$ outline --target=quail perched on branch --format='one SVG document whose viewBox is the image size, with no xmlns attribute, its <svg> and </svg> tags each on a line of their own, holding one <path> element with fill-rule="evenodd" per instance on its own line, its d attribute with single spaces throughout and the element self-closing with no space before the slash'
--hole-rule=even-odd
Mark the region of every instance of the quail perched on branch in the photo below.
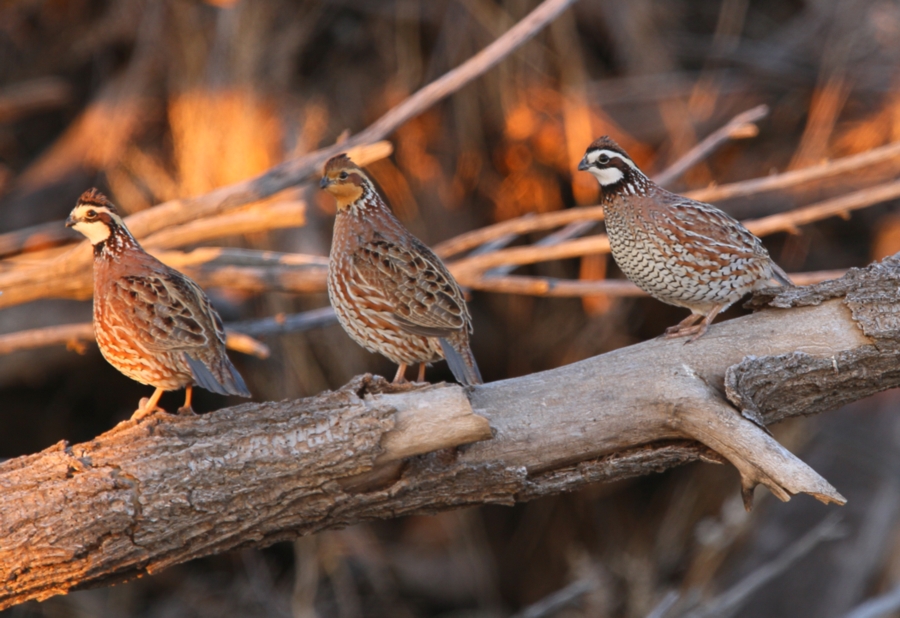
<svg viewBox="0 0 900 618">
<path fill-rule="evenodd" d="M 85 235 L 93 245 L 94 258 L 93 275 L 94 283 L 93 322 L 96 339 L 101 352 L 108 362 L 125 375 L 141 383 L 156 387 L 155 393 L 131 416 L 136 421 L 155 411 L 162 392 L 186 387 L 184 410 L 190 411 L 192 388 L 194 384 L 223 395 L 251 396 L 244 381 L 227 356 L 225 349 L 225 334 L 221 319 L 200 287 L 191 280 L 145 252 L 128 230 L 113 204 L 95 188 L 82 194 L 65 224 Z"/>
<path fill-rule="evenodd" d="M 407 365 L 420 363 L 419 380 L 424 380 L 424 364 L 444 358 L 458 381 L 466 385 L 483 383 L 469 343 L 472 324 L 462 291 L 441 260 L 402 225 L 392 213 L 366 174 L 345 155 L 337 155 L 326 163 L 320 186 L 336 198 L 337 208 L 329 265 L 328 284 L 329 297 L 341 324 L 350 337 L 369 351 L 380 353 L 400 366 L 393 381 L 404 382 Z"/>
<path fill-rule="evenodd" d="M 632 282 L 658 300 L 689 309 L 692 314 L 677 325 L 667 329 L 665 336 L 670 338 L 690 336 L 689 342 L 701 337 L 718 314 L 751 291 L 767 287 L 773 278 L 783 285 L 793 285 L 787 275 L 770 257 L 762 243 L 738 221 L 711 205 L 666 191 L 644 175 L 623 149 L 610 138 L 604 135 L 590 145 L 577 169 L 594 175 L 599 182 L 607 232 L 612 254 L 619 267 Z"/>
</svg>

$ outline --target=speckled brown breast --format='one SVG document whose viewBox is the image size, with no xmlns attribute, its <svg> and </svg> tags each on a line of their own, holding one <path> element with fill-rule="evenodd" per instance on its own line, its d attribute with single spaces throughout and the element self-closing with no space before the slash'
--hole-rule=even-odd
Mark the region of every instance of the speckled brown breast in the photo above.
<svg viewBox="0 0 900 618">
<path fill-rule="evenodd" d="M 704 313 L 717 305 L 730 305 L 752 290 L 765 287 L 772 276 L 772 261 L 759 240 L 729 216 L 715 208 L 657 189 L 648 195 L 618 195 L 604 204 L 606 225 L 612 253 L 618 266 L 629 279 L 658 300 Z"/>
</svg>

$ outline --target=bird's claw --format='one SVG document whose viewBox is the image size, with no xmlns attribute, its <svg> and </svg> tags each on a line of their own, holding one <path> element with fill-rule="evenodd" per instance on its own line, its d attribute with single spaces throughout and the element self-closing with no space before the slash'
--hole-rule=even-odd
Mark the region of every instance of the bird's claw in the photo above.
<svg viewBox="0 0 900 618">
<path fill-rule="evenodd" d="M 156 406 L 148 409 L 150 398 L 144 397 L 139 402 L 139 407 L 133 414 L 130 420 L 138 422 L 144 418 L 158 411 L 163 413 L 167 413 L 163 408 Z"/>
</svg>

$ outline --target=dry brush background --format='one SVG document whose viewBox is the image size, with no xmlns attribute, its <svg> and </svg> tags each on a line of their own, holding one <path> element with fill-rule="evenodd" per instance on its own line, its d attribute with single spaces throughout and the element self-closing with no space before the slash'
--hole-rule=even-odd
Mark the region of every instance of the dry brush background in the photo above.
<svg viewBox="0 0 900 618">
<path fill-rule="evenodd" d="M 683 314 L 633 293 L 607 255 L 601 226 L 563 227 L 577 221 L 597 221 L 596 194 L 595 180 L 574 170 L 587 142 L 610 133 L 651 173 L 660 174 L 740 112 L 765 104 L 769 112 L 735 132 L 682 173 L 669 174 L 669 187 L 708 199 L 755 225 L 778 263 L 808 282 L 900 251 L 897 180 L 900 161 L 900 8 L 886 1 L 581 0 L 500 65 L 391 133 L 392 154 L 376 149 L 371 167 L 398 215 L 420 238 L 442 249 L 462 282 L 473 288 L 474 349 L 488 381 L 556 367 L 656 336 Z M 132 583 L 15 607 L 2 616 L 444 616 L 674 616 L 670 601 L 699 607 L 694 615 L 791 616 L 897 615 L 860 605 L 900 584 L 899 397 L 891 391 L 835 412 L 772 427 L 777 438 L 833 483 L 850 501 L 832 520 L 828 508 L 804 496 L 784 505 L 761 494 L 754 513 L 744 514 L 734 469 L 700 464 L 510 507 L 489 507 L 361 525 L 281 545 L 198 560 Z M 502 34 L 538 4 L 532 0 L 139 1 L 16 0 L 0 6 L 0 258 L 0 333 L 89 321 L 84 272 L 55 272 L 49 265 L 75 245 L 60 223 L 82 190 L 96 184 L 129 214 L 231 185 L 363 129 L 413 92 L 458 65 Z M 306 183 L 201 219 L 150 223 L 149 244 L 207 286 L 227 322 L 257 339 L 233 342 L 256 357 L 231 352 L 259 401 L 303 396 L 338 387 L 365 370 L 390 375 L 388 363 L 357 348 L 324 312 L 283 318 L 327 305 L 322 284 L 333 214 L 331 200 Z M 36 348 L 35 333 L 0 342 L 0 458 L 35 452 L 61 440 L 86 441 L 129 415 L 146 389 L 115 373 L 79 328 L 46 338 L 71 344 Z M 198 392 L 196 409 L 215 410 L 227 401 Z M 433 382 L 450 376 L 440 364 L 427 374 Z M 177 406 L 178 395 L 166 395 L 163 406 Z M 562 227 L 567 237 L 541 240 Z"/>
</svg>

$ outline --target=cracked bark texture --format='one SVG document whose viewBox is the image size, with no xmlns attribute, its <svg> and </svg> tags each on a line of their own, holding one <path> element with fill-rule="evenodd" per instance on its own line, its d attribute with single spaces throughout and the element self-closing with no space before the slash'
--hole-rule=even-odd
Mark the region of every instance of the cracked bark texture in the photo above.
<svg viewBox="0 0 900 618">
<path fill-rule="evenodd" d="M 869 344 L 845 350 L 817 343 L 783 354 L 758 357 L 749 356 L 727 370 L 725 384 L 728 399 L 746 414 L 767 425 L 788 417 L 815 414 L 900 385 L 900 258 L 896 255 L 862 269 L 851 269 L 843 278 L 810 287 L 768 290 L 755 296 L 747 306 L 756 309 L 771 307 L 785 309 L 816 306 L 829 302 L 839 302 L 848 309 L 857 325 L 869 339 Z"/>
<path fill-rule="evenodd" d="M 894 258 L 811 288 L 768 291 L 753 301 L 765 311 L 715 325 L 705 337 L 687 346 L 680 340 L 653 340 L 550 371 L 468 389 L 448 385 L 395 387 L 365 375 L 339 390 L 300 400 L 243 405 L 192 418 L 156 415 L 139 424 L 128 421 L 89 442 L 72 446 L 63 444 L 0 464 L 0 608 L 81 588 L 98 586 L 155 572 L 186 560 L 247 546 L 259 546 L 361 521 L 487 503 L 509 504 L 598 482 L 645 474 L 690 461 L 731 462 L 740 472 L 745 501 L 756 484 L 764 484 L 782 499 L 803 491 L 827 502 L 843 503 L 840 493 L 804 463 L 785 450 L 759 425 L 793 415 L 818 413 L 900 383 L 896 360 L 900 331 L 895 314 L 900 265 Z"/>
</svg>

